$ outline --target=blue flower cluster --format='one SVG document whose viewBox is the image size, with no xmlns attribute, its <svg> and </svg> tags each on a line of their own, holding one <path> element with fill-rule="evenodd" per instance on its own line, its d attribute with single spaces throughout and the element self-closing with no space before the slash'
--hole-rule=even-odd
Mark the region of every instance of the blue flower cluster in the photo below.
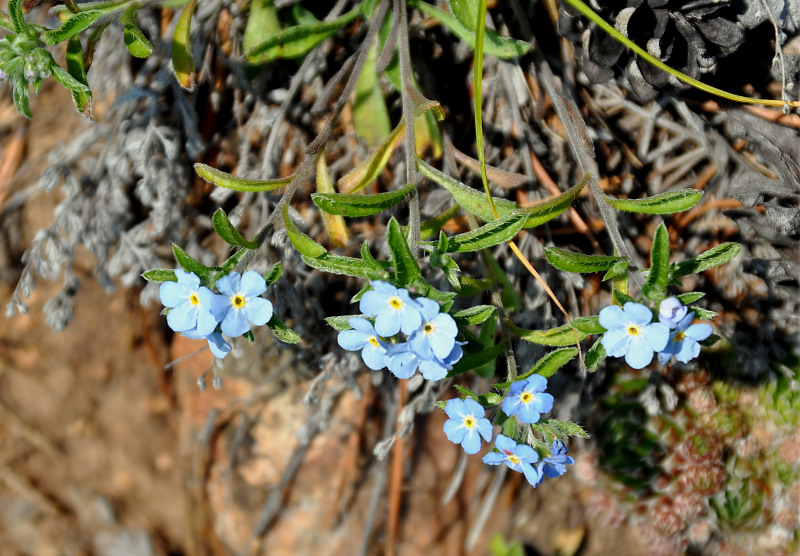
<svg viewBox="0 0 800 556">
<path fill-rule="evenodd" d="M 362 317 L 352 317 L 348 321 L 352 329 L 340 332 L 337 339 L 340 346 L 349 351 L 361 351 L 363 361 L 370 369 L 377 370 L 387 367 L 397 378 L 406 379 L 414 375 L 418 369 L 425 379 L 435 381 L 444 378 L 463 354 L 461 343 L 456 340 L 458 328 L 452 316 L 445 312 L 441 312 L 438 302 L 424 297 L 411 298 L 407 290 L 382 281 L 372 281 L 372 289 L 364 293 L 359 304 L 360 311 L 366 316 L 374 319 L 374 323 Z M 401 332 L 407 336 L 407 341 L 398 341 L 397 335 Z"/>
<path fill-rule="evenodd" d="M 699 342 L 709 337 L 713 331 L 709 324 L 691 324 L 696 316 L 675 297 L 670 297 L 662 301 L 659 307 L 658 321 L 654 321 L 653 311 L 646 306 L 638 303 L 628 302 L 621 307 L 614 305 L 602 309 L 599 314 L 599 322 L 607 330 L 600 341 L 610 357 L 624 357 L 626 362 L 635 369 L 642 369 L 651 362 L 654 354 L 658 354 L 658 362 L 665 365 L 673 356 L 685 363 L 699 355 L 700 347 Z"/>
<path fill-rule="evenodd" d="M 489 452 L 483 458 L 483 462 L 489 465 L 498 465 L 504 463 L 513 470 L 523 473 L 530 484 L 534 487 L 541 483 L 544 477 L 557 477 L 566 472 L 566 464 L 573 464 L 574 460 L 568 456 L 566 447 L 561 440 L 553 440 L 549 456 L 542 459 L 537 451 L 525 444 L 519 444 L 514 440 L 501 434 L 495 438 L 496 451 Z M 444 432 L 451 442 L 461 445 L 467 454 L 476 454 L 480 449 L 481 437 L 487 442 L 491 442 L 492 428 L 490 421 L 486 418 L 483 406 L 471 399 L 463 399 L 456 398 L 447 401 L 445 411 L 449 418 L 444 425 Z M 542 375 L 532 375 L 526 379 L 520 380 L 512 384 L 508 395 L 502 400 L 502 409 L 510 418 L 515 416 L 523 423 L 532 424 L 538 422 L 542 413 L 549 412 L 553 405 L 553 396 L 544 392 L 548 382 Z"/>
<path fill-rule="evenodd" d="M 221 334 L 231 337 L 238 337 L 249 331 L 251 323 L 257 326 L 265 325 L 273 316 L 273 308 L 271 302 L 259 296 L 267 290 L 265 279 L 255 271 L 247 271 L 241 275 L 237 272 L 233 272 L 216 281 L 217 293 L 202 285 L 199 277 L 193 273 L 176 268 L 175 273 L 178 282 L 163 282 L 158 290 L 162 304 L 170 309 L 167 315 L 167 323 L 171 329 L 193 339 L 206 339 L 212 352 L 216 357 L 223 358 L 231 351 L 231 347 Z"/>
</svg>

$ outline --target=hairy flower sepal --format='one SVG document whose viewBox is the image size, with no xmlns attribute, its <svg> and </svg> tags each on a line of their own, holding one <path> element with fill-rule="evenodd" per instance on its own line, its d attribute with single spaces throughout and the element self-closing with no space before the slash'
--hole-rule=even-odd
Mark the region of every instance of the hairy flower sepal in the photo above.
<svg viewBox="0 0 800 556">
<path fill-rule="evenodd" d="M 495 444 L 497 451 L 490 452 L 483 456 L 482 461 L 489 465 L 499 465 L 504 463 L 512 470 L 523 473 L 525 477 L 532 486 L 537 486 L 542 480 L 543 472 L 540 466 L 534 466 L 539 460 L 538 454 L 532 447 L 523 444 L 519 445 L 512 439 L 501 434 L 496 437 Z"/>
<path fill-rule="evenodd" d="M 348 320 L 349 325 L 354 329 L 341 331 L 337 338 L 338 344 L 343 348 L 349 351 L 361 351 L 361 355 L 364 362 L 371 370 L 380 370 L 386 366 L 386 359 L 385 355 L 389 345 L 386 341 L 379 337 L 372 324 L 366 319 L 359 317 L 353 317 Z"/>
<path fill-rule="evenodd" d="M 235 271 L 218 280 L 216 284 L 226 303 L 227 311 L 221 323 L 221 331 L 226 335 L 232 337 L 240 336 L 249 330 L 251 323 L 257 326 L 265 325 L 271 318 L 273 314 L 273 308 L 271 302 L 258 296 L 266 291 L 266 284 L 264 278 L 254 271 L 247 271 L 242 275 Z"/>
<path fill-rule="evenodd" d="M 474 400 L 454 398 L 447 401 L 445 411 L 449 418 L 445 423 L 443 429 L 449 441 L 461 445 L 467 454 L 476 454 L 480 449 L 480 438 L 483 437 L 484 441 L 490 442 L 492 434 L 492 427 L 490 421 L 484 417 L 485 411 L 483 407 Z"/>
<path fill-rule="evenodd" d="M 599 312 L 599 323 L 608 330 L 603 336 L 601 342 L 608 355 L 614 357 L 624 357 L 626 362 L 635 369 L 642 369 L 651 362 L 654 353 L 662 351 L 666 346 L 669 339 L 669 326 L 659 322 L 655 323 L 651 322 L 653 317 L 652 311 L 647 307 L 638 303 L 626 302 L 622 308 L 616 305 L 607 306 Z"/>
</svg>

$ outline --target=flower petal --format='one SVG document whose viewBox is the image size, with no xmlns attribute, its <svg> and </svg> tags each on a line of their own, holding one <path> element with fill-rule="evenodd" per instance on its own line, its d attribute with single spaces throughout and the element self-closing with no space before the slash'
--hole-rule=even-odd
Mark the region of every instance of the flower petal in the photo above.
<svg viewBox="0 0 800 556">
<path fill-rule="evenodd" d="M 677 360 L 683 363 L 687 363 L 698 356 L 700 352 L 700 346 L 697 341 L 690 338 L 685 338 L 682 343 L 680 349 L 676 354 Z"/>
<path fill-rule="evenodd" d="M 246 297 L 255 297 L 265 292 L 267 288 L 265 280 L 261 275 L 254 271 L 248 270 L 242 275 L 240 283 L 240 292 Z"/>
<path fill-rule="evenodd" d="M 711 335 L 713 331 L 712 327 L 708 324 L 704 323 L 700 323 L 689 326 L 685 331 L 685 335 L 690 338 L 697 341 L 701 341 L 707 339 Z"/>
<path fill-rule="evenodd" d="M 230 308 L 227 313 L 221 324 L 221 332 L 232 338 L 240 336 L 249 330 L 250 330 L 250 323 L 246 315 L 244 310 L 240 309 Z"/>
<path fill-rule="evenodd" d="M 629 319 L 625 314 L 621 307 L 615 305 L 611 305 L 602 309 L 599 314 L 599 323 L 608 330 L 625 326 L 628 323 Z"/>
<path fill-rule="evenodd" d="M 227 297 L 231 297 L 239 292 L 239 287 L 241 278 L 238 272 L 234 271 L 216 281 L 216 285 L 219 292 Z"/>
<path fill-rule="evenodd" d="M 542 466 L 538 465 L 523 465 L 523 473 L 526 479 L 531 485 L 535 487 L 543 481 L 542 473 Z"/>
<path fill-rule="evenodd" d="M 466 433 L 466 429 L 463 425 L 463 423 L 454 419 L 450 419 L 445 422 L 443 429 L 449 441 L 450 441 L 456 444 L 461 444 Z"/>
<path fill-rule="evenodd" d="M 379 370 L 385 367 L 385 356 L 386 348 L 380 345 L 375 346 L 370 343 L 367 343 L 361 352 L 364 363 L 372 370 Z"/>
<path fill-rule="evenodd" d="M 623 310 L 630 320 L 638 324 L 643 325 L 649 324 L 652 321 L 653 317 L 652 311 L 644 305 L 632 302 L 626 302 L 623 307 Z"/>
<path fill-rule="evenodd" d="M 482 460 L 485 464 L 492 465 L 498 465 L 507 462 L 507 456 L 501 453 L 495 452 L 489 452 L 483 456 Z"/>
<path fill-rule="evenodd" d="M 188 296 L 188 291 L 177 283 L 171 281 L 162 283 L 159 287 L 159 297 L 162 304 L 166 307 L 174 308 L 181 303 L 185 302 Z"/>
<path fill-rule="evenodd" d="M 415 300 L 420 307 L 419 311 L 424 322 L 426 322 L 434 320 L 440 312 L 440 307 L 437 301 L 427 298 L 422 297 Z"/>
<path fill-rule="evenodd" d="M 209 347 L 214 356 L 220 358 L 224 358 L 232 349 L 230 344 L 223 339 L 222 335 L 218 332 L 211 333 L 207 339 Z"/>
<path fill-rule="evenodd" d="M 419 366 L 420 371 L 425 379 L 431 381 L 437 381 L 446 377 L 448 369 L 439 364 L 438 360 L 434 359 L 427 361 L 420 361 Z"/>
<path fill-rule="evenodd" d="M 486 418 L 478 419 L 477 426 L 477 430 L 487 443 L 490 441 L 492 436 L 492 426 L 490 421 Z"/>
<path fill-rule="evenodd" d="M 604 333 L 601 339 L 601 343 L 605 349 L 607 354 L 612 357 L 622 357 L 627 350 L 631 337 L 625 328 L 613 328 Z"/>
<path fill-rule="evenodd" d="M 337 341 L 340 346 L 346 350 L 351 351 L 355 351 L 363 349 L 368 342 L 368 336 L 357 330 L 346 330 L 338 333 Z"/>
<path fill-rule="evenodd" d="M 495 444 L 499 451 L 513 451 L 517 445 L 515 441 L 510 438 L 500 434 L 495 438 Z"/>
<path fill-rule="evenodd" d="M 460 419 L 465 412 L 465 401 L 458 398 L 453 398 L 448 400 L 445 407 L 445 413 L 452 419 Z"/>
<path fill-rule="evenodd" d="M 645 326 L 641 329 L 642 335 L 649 343 L 654 351 L 662 351 L 666 346 L 670 338 L 670 330 L 668 326 L 662 323 L 653 323 Z"/>
<path fill-rule="evenodd" d="M 197 320 L 197 308 L 187 301 L 171 309 L 167 316 L 167 323 L 172 330 L 179 332 L 192 329 L 195 327 Z"/>
<path fill-rule="evenodd" d="M 356 330 L 367 335 L 377 335 L 372 324 L 367 320 L 363 318 L 359 317 L 353 317 L 347 320 L 351 327 Z"/>
<path fill-rule="evenodd" d="M 391 310 L 383 310 L 377 314 L 375 325 L 375 329 L 380 336 L 388 338 L 395 335 L 400 331 L 401 323 L 400 316 L 397 311 Z"/>
<path fill-rule="evenodd" d="M 461 444 L 465 452 L 470 455 L 475 454 L 480 451 L 481 442 L 480 441 L 480 437 L 473 428 L 472 430 L 466 430 L 465 435 Z"/>
<path fill-rule="evenodd" d="M 628 365 L 635 369 L 641 369 L 648 365 L 652 360 L 654 351 L 649 342 L 641 336 L 632 337 L 628 350 L 625 354 L 625 360 Z"/>
<path fill-rule="evenodd" d="M 244 311 L 249 321 L 253 324 L 259 326 L 266 324 L 273 316 L 273 306 L 269 300 L 259 297 L 247 297 Z"/>
</svg>

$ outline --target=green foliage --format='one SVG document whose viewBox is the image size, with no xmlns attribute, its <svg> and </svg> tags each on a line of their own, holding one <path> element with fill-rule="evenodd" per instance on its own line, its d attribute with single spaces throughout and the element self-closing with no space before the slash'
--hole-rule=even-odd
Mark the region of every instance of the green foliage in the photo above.
<svg viewBox="0 0 800 556">
<path fill-rule="evenodd" d="M 187 91 L 193 91 L 195 86 L 194 80 L 195 74 L 195 70 L 194 59 L 191 44 L 191 20 L 197 4 L 197 0 L 190 0 L 181 12 L 174 30 L 171 50 L 172 54 L 173 69 L 180 85 Z"/>
<path fill-rule="evenodd" d="M 617 264 L 628 261 L 623 257 L 587 255 L 550 246 L 545 249 L 545 255 L 548 262 L 557 269 L 568 272 L 585 273 L 608 271 L 614 269 Z"/>
<path fill-rule="evenodd" d="M 415 189 L 413 184 L 398 190 L 368 195 L 354 194 L 320 193 L 312 194 L 312 200 L 318 207 L 329 214 L 353 217 L 372 215 L 392 207 L 403 200 Z"/>
<path fill-rule="evenodd" d="M 287 185 L 294 177 L 293 175 L 282 178 L 270 180 L 256 180 L 236 177 L 230 174 L 201 163 L 196 163 L 194 166 L 195 171 L 201 178 L 219 187 L 230 189 L 243 192 L 255 192 L 270 191 Z"/>
<path fill-rule="evenodd" d="M 585 338 L 587 334 L 567 324 L 548 330 L 526 330 L 509 323 L 508 327 L 510 332 L 524 340 L 535 344 L 551 346 L 566 346 L 573 345 Z"/>
<path fill-rule="evenodd" d="M 703 192 L 692 189 L 664 193 L 651 197 L 640 199 L 616 199 L 606 198 L 605 201 L 615 208 L 627 212 L 653 214 L 668 214 L 680 212 L 688 210 L 695 206 L 699 201 Z"/>
<path fill-rule="evenodd" d="M 392 217 L 387 226 L 387 242 L 392 255 L 392 263 L 394 267 L 394 273 L 396 284 L 404 286 L 410 283 L 415 279 L 422 279 L 422 274 L 418 263 L 411 251 L 403 234 L 400 226 L 396 219 Z"/>
<path fill-rule="evenodd" d="M 132 55 L 138 58 L 147 58 L 153 51 L 153 46 L 138 26 L 135 19 L 135 15 L 138 7 L 134 4 L 124 11 L 119 21 L 123 24 L 124 41 L 128 49 Z"/>
<path fill-rule="evenodd" d="M 170 269 L 152 269 L 145 272 L 141 275 L 144 279 L 151 282 L 160 283 L 171 281 L 176 282 L 177 278 L 174 270 Z"/>
<path fill-rule="evenodd" d="M 725 264 L 729 262 L 739 254 L 741 250 L 741 245 L 733 242 L 726 242 L 708 250 L 697 256 L 679 263 L 674 263 L 670 265 L 669 274 L 671 279 L 702 272 L 711 268 Z"/>
<path fill-rule="evenodd" d="M 247 240 L 239 233 L 231 222 L 223 209 L 219 207 L 212 216 L 213 227 L 220 237 L 229 244 L 236 247 L 243 247 L 249 249 L 255 249 L 259 246 L 257 242 Z"/>
<path fill-rule="evenodd" d="M 607 354 L 605 349 L 601 342 L 602 338 L 598 338 L 587 352 L 584 358 L 584 364 L 589 372 L 596 372 L 605 359 Z"/>
<path fill-rule="evenodd" d="M 291 344 L 299 343 L 303 338 L 293 330 L 287 327 L 286 324 L 276 315 L 274 313 L 267 325 L 277 339 L 284 343 Z"/>
<path fill-rule="evenodd" d="M 642 292 L 645 298 L 656 304 L 661 302 L 666 296 L 668 280 L 669 260 L 669 237 L 666 227 L 662 222 L 656 230 L 651 250 L 651 258 L 648 279 L 642 288 Z"/>
</svg>

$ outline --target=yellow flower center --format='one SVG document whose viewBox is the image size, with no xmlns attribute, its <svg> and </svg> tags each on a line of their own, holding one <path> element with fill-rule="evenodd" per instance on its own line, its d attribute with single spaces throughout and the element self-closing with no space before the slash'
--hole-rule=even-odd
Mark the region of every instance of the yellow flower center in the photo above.
<svg viewBox="0 0 800 556">
<path fill-rule="evenodd" d="M 189 299 L 190 303 L 194 306 L 196 306 L 200 305 L 200 301 L 199 296 L 197 293 L 192 293 L 189 297 Z"/>
<path fill-rule="evenodd" d="M 476 421 L 471 417 L 466 417 L 464 421 L 465 426 L 470 429 L 475 427 L 476 425 Z"/>
<path fill-rule="evenodd" d="M 370 336 L 367 341 L 372 345 L 376 347 L 380 344 L 375 336 Z"/>
<path fill-rule="evenodd" d="M 243 296 L 239 295 L 234 295 L 231 299 L 231 303 L 235 308 L 240 309 L 245 306 L 245 299 Z"/>
<path fill-rule="evenodd" d="M 403 304 L 402 300 L 398 297 L 393 297 L 389 300 L 389 304 L 392 308 L 397 309 L 398 309 L 402 308 Z"/>
<path fill-rule="evenodd" d="M 532 399 L 532 394 L 529 392 L 523 392 L 520 396 L 520 400 L 524 403 L 529 403 Z"/>
<path fill-rule="evenodd" d="M 628 334 L 632 336 L 636 336 L 640 334 L 640 330 L 638 326 L 633 324 L 630 324 L 627 329 Z"/>
<path fill-rule="evenodd" d="M 423 332 L 426 334 L 431 334 L 435 329 L 434 325 L 432 323 L 428 322 L 424 324 L 423 328 Z"/>
<path fill-rule="evenodd" d="M 674 340 L 675 342 L 679 342 L 683 340 L 685 337 L 685 333 L 681 331 L 677 332 L 676 332 L 674 336 Z"/>
<path fill-rule="evenodd" d="M 521 460 L 518 456 L 514 455 L 508 455 L 508 460 L 514 465 L 520 464 Z"/>
</svg>

